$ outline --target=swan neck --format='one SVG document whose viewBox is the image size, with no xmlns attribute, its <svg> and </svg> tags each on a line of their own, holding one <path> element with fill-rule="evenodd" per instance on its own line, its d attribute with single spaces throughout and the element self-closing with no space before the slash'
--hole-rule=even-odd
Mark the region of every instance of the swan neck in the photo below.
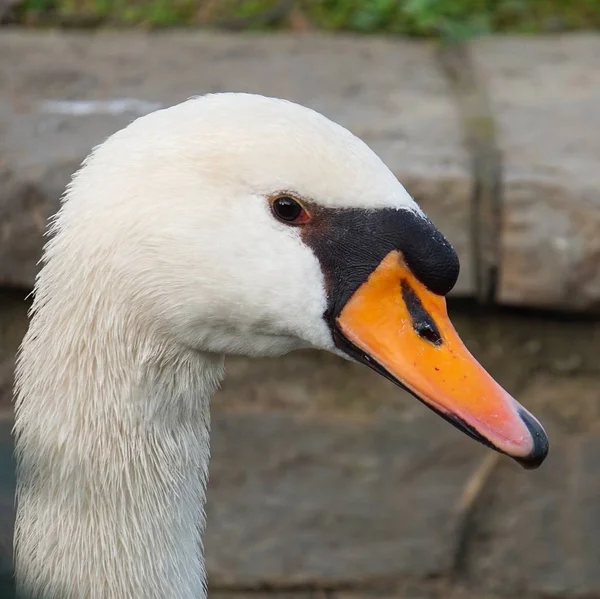
<svg viewBox="0 0 600 599">
<path fill-rule="evenodd" d="M 15 430 L 18 471 L 18 499 L 15 538 L 15 568 L 17 584 L 23 596 L 48 599 L 197 599 L 206 596 L 202 540 L 205 494 L 209 457 L 209 400 L 223 374 L 223 358 L 171 347 L 160 340 L 142 336 L 130 323 L 116 323 L 113 314 L 107 327 L 96 316 L 93 322 L 77 321 L 76 312 L 47 304 L 37 308 L 24 341 L 19 364 Z"/>
</svg>

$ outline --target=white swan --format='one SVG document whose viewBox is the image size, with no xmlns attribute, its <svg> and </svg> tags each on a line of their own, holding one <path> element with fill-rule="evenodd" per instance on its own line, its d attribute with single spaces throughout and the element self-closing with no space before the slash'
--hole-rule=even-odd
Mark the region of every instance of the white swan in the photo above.
<svg viewBox="0 0 600 599">
<path fill-rule="evenodd" d="M 483 371 L 462 345 L 446 315 L 444 296 L 456 280 L 459 265 L 453 250 L 377 156 L 351 133 L 315 112 L 290 102 L 243 94 L 209 95 L 142 117 L 94 150 L 70 185 L 53 228 L 37 283 L 31 323 L 19 356 L 15 424 L 18 479 L 15 565 L 18 588 L 29 597 L 49 599 L 197 599 L 206 595 L 202 549 L 203 507 L 209 457 L 209 399 L 224 377 L 224 355 L 275 356 L 302 347 L 320 348 L 364 363 L 405 387 L 464 431 L 533 468 L 545 458 L 548 446 L 542 427 Z"/>
</svg>

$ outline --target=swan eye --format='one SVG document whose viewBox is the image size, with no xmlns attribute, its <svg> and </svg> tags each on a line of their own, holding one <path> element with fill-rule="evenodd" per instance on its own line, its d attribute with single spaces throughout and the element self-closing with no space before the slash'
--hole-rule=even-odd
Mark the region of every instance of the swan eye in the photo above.
<svg viewBox="0 0 600 599">
<path fill-rule="evenodd" d="M 273 201 L 272 206 L 273 212 L 278 219 L 289 224 L 302 224 L 308 221 L 310 218 L 307 212 L 299 202 L 292 198 L 287 196 L 277 198 Z"/>
</svg>

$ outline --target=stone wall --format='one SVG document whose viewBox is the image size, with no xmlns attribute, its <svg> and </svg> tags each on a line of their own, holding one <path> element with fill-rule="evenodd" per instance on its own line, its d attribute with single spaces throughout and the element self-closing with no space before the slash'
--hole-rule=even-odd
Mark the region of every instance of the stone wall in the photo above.
<svg viewBox="0 0 600 599">
<path fill-rule="evenodd" d="M 2 30 L 0 55 L 18 57 L 0 62 L 0 222 L 0 285 L 32 286 L 47 216 L 53 213 L 69 177 L 92 147 L 140 114 L 204 93 L 227 90 L 255 92 L 289 98 L 315 108 L 352 129 L 378 152 L 458 249 L 463 268 L 455 296 L 493 295 L 492 300 L 503 304 L 596 312 L 600 306 L 600 171 L 597 167 L 600 160 L 600 40 L 594 34 L 531 39 L 507 38 L 479 41 L 465 48 L 440 52 L 431 43 L 312 35 L 233 36 L 202 33 L 150 34 L 44 34 Z"/>
<path fill-rule="evenodd" d="M 462 299 L 477 295 L 475 237 L 470 234 L 474 201 L 484 201 L 489 180 L 501 184 L 490 192 L 500 204 L 498 303 L 592 313 L 600 304 L 599 186 L 600 140 L 600 43 L 595 36 L 490 40 L 473 45 L 468 64 L 487 87 L 483 101 L 471 83 L 453 79 L 452 56 L 440 56 L 430 44 L 375 39 L 187 34 L 34 34 L 2 31 L 0 55 L 19 59 L 0 62 L 0 286 L 13 289 L 0 292 L 0 575 L 10 571 L 10 540 L 14 484 L 10 456 L 10 393 L 15 352 L 26 326 L 26 295 L 33 282 L 47 216 L 53 212 L 68 178 L 91 147 L 139 114 L 197 93 L 233 89 L 285 96 L 317 108 L 351 128 L 378 151 L 457 247 L 464 264 L 452 317 L 469 348 L 510 392 L 542 418 L 551 437 L 551 454 L 541 470 L 531 473 L 475 444 L 385 380 L 363 367 L 315 352 L 300 352 L 278 360 L 229 359 L 227 381 L 213 402 L 213 445 L 206 548 L 213 597 L 276 599 L 399 597 L 406 599 L 585 598 L 600 596 L 600 471 L 600 322 L 585 316 L 558 318 L 478 308 Z M 491 132 L 471 132 L 468 107 L 494 121 Z M 476 149 L 490 153 L 483 165 L 476 160 Z"/>
<path fill-rule="evenodd" d="M 389 382 L 361 366 L 316 352 L 300 352 L 275 360 L 229 359 L 225 384 L 213 401 L 212 457 L 206 545 L 212 596 L 301 599 L 326 595 L 341 599 L 389 596 L 407 599 L 491 599 L 586 598 L 600 596 L 600 544 L 596 533 L 600 526 L 600 366 L 596 357 L 600 341 L 600 322 L 579 319 L 566 321 L 459 306 L 452 311 L 458 330 L 471 350 L 509 391 L 541 418 L 551 437 L 551 454 L 541 470 L 530 473 L 473 442 Z M 10 407 L 5 394 L 0 425 L 0 585 L 10 566 L 14 479 L 10 457 Z M 10 388 L 12 359 L 27 319 L 22 294 L 2 295 L 0 314 L 0 355 L 4 360 L 0 389 Z"/>
</svg>

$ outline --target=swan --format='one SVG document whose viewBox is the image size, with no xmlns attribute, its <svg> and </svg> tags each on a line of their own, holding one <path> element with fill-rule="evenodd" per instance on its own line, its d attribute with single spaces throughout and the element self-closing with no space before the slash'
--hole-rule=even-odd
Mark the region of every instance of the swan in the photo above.
<svg viewBox="0 0 600 599">
<path fill-rule="evenodd" d="M 533 469 L 540 465 L 549 450 L 542 425 L 494 381 L 465 348 L 447 316 L 445 297 L 457 280 L 459 265 L 456 253 L 378 156 L 354 135 L 317 112 L 289 101 L 249 94 L 225 93 L 201 96 L 139 118 L 95 148 L 72 179 L 51 225 L 35 290 L 30 325 L 19 352 L 15 400 L 15 451 L 18 469 L 15 565 L 17 587 L 22 596 L 49 599 L 198 599 L 206 595 L 202 537 L 209 456 L 209 401 L 224 376 L 225 355 L 278 356 L 299 348 L 317 348 L 362 363 L 406 389 L 467 434 Z"/>
</svg>

